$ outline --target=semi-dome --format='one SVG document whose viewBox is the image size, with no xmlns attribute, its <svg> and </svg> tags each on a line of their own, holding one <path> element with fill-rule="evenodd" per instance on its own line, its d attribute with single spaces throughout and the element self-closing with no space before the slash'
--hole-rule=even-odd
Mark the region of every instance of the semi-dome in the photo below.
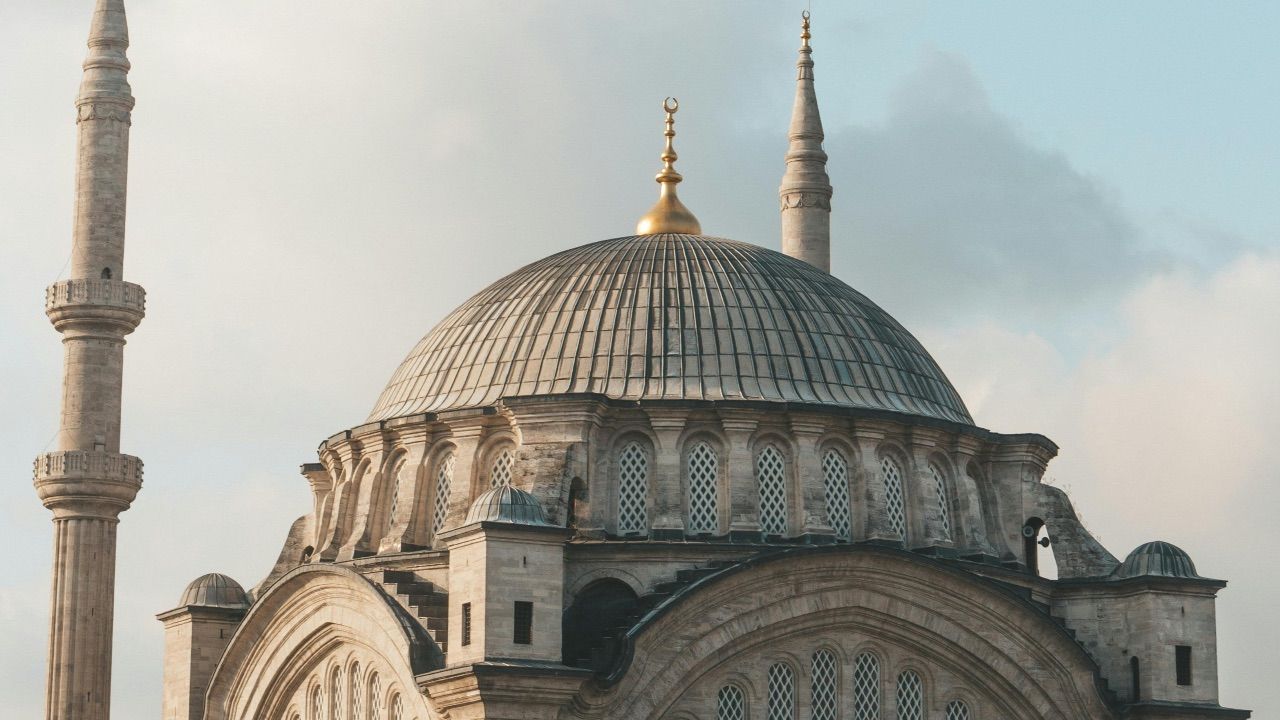
<svg viewBox="0 0 1280 720">
<path fill-rule="evenodd" d="M 494 522 L 523 525 L 542 526 L 550 526 L 538 499 L 532 494 L 507 485 L 501 485 L 478 496 L 469 509 L 464 524 L 468 525 L 478 522 Z"/>
<path fill-rule="evenodd" d="M 755 245 L 693 235 L 659 234 L 614 238 L 562 252 L 533 263 L 493 283 L 450 314 L 418 343 L 394 374 L 368 418 L 373 421 L 420 413 L 489 405 L 504 397 L 595 392 L 614 399 L 750 400 L 816 404 L 895 412 L 968 424 L 973 422 L 958 393 L 920 343 L 885 311 L 839 279 L 797 259 Z"/>
<path fill-rule="evenodd" d="M 178 607 L 193 606 L 234 609 L 244 609 L 250 607 L 250 601 L 242 586 L 229 576 L 218 573 L 209 573 L 194 580 L 185 588 Z"/>
<path fill-rule="evenodd" d="M 1159 576 L 1183 578 L 1200 578 L 1190 557 L 1186 552 L 1171 543 L 1160 541 L 1152 541 L 1139 546 L 1132 551 L 1115 571 L 1115 576 L 1122 579 L 1143 576 Z"/>
</svg>

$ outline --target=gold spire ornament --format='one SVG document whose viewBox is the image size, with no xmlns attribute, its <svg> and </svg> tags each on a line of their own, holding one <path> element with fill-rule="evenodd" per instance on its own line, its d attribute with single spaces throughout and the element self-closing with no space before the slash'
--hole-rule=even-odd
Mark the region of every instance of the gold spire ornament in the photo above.
<svg viewBox="0 0 1280 720">
<path fill-rule="evenodd" d="M 677 198 L 676 185 L 682 181 L 682 177 L 674 168 L 674 163 L 678 156 L 673 148 L 674 128 L 674 116 L 679 106 L 677 98 L 667 97 L 662 105 L 666 113 L 664 134 L 666 138 L 665 148 L 661 156 L 664 166 L 654 179 L 660 184 L 660 196 L 658 201 L 637 223 L 636 234 L 643 235 L 665 233 L 676 233 L 698 235 L 702 233 L 700 223 L 687 207 Z"/>
</svg>

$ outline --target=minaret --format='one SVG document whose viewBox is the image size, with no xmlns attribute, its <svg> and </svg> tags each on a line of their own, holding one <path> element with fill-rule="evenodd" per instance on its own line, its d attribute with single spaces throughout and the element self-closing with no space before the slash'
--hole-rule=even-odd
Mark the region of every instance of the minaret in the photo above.
<svg viewBox="0 0 1280 720">
<path fill-rule="evenodd" d="M 144 315 L 144 290 L 123 280 L 127 163 L 131 108 L 135 105 L 127 79 L 128 34 L 123 0 L 97 0 L 89 36 L 83 78 L 76 102 L 78 135 L 75 210 L 70 277 L 46 289 L 46 312 L 64 340 L 64 376 L 61 419 L 56 450 L 37 457 L 33 479 L 39 497 L 54 514 L 54 548 L 45 718 L 52 720 L 104 720 L 109 717 L 117 516 L 129 507 L 141 485 L 142 462 L 119 452 L 124 337 L 135 329 Z"/>
<path fill-rule="evenodd" d="M 833 191 L 825 168 L 827 157 L 821 146 L 824 136 L 814 86 L 809 12 L 802 13 L 802 43 L 799 52 L 796 95 L 789 132 L 790 144 L 785 158 L 786 166 L 779 191 L 781 203 L 782 227 L 782 250 L 785 254 L 805 261 L 826 272 L 830 272 L 830 199 Z"/>
</svg>

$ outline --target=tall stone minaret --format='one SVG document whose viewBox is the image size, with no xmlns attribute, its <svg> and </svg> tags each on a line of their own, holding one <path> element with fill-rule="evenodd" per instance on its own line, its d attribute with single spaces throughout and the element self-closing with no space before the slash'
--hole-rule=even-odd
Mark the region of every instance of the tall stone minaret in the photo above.
<svg viewBox="0 0 1280 720">
<path fill-rule="evenodd" d="M 54 513 L 54 544 L 46 707 L 48 720 L 105 720 L 109 717 L 117 516 L 129 507 L 141 485 L 142 461 L 119 452 L 124 337 L 135 329 L 144 315 L 144 290 L 123 280 L 127 166 L 131 108 L 135 105 L 127 79 L 128 34 L 123 0 L 97 0 L 89 35 L 83 78 L 76 102 L 78 134 L 74 228 L 69 278 L 47 288 L 46 312 L 64 340 L 64 372 L 61 420 L 56 450 L 37 457 L 33 481 L 42 503 Z"/>
<path fill-rule="evenodd" d="M 802 42 L 799 52 L 796 93 L 789 133 L 790 142 L 786 158 L 786 167 L 779 190 L 781 202 L 782 228 L 782 249 L 785 254 L 805 261 L 826 272 L 830 272 L 830 200 L 833 191 L 825 169 L 827 157 L 821 146 L 824 136 L 815 92 L 809 16 L 807 11 L 803 13 Z"/>
</svg>

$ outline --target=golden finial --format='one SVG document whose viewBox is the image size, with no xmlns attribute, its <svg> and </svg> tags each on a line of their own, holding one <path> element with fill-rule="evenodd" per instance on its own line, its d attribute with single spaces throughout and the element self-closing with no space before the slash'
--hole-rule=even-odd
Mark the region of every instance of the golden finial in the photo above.
<svg viewBox="0 0 1280 720">
<path fill-rule="evenodd" d="M 809 48 L 809 41 L 811 37 L 810 30 L 810 13 L 807 9 L 802 12 L 802 48 Z"/>
<path fill-rule="evenodd" d="M 676 194 L 675 185 L 682 181 L 682 177 L 674 168 L 674 163 L 678 157 L 673 147 L 674 129 L 674 116 L 679 106 L 677 98 L 667 97 L 662 104 L 666 114 L 664 135 L 666 139 L 664 151 L 660 157 L 663 162 L 663 167 L 655 178 L 660 185 L 660 196 L 658 202 L 638 222 L 636 232 L 640 235 L 664 233 L 701 234 L 701 226 L 695 216 L 681 203 Z"/>
</svg>

